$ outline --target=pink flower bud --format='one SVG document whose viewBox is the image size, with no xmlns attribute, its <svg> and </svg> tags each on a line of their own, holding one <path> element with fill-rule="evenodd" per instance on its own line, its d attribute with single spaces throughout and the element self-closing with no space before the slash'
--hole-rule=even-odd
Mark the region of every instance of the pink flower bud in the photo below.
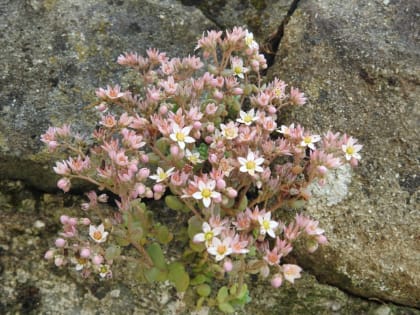
<svg viewBox="0 0 420 315">
<path fill-rule="evenodd" d="M 233 188 L 232 187 L 228 187 L 226 190 L 227 192 L 227 196 L 230 198 L 236 198 L 237 196 L 237 191 Z"/>
<path fill-rule="evenodd" d="M 71 183 L 69 179 L 67 178 L 61 178 L 57 183 L 57 187 L 63 190 L 64 192 L 68 192 L 70 189 Z"/>
<path fill-rule="evenodd" d="M 224 99 L 223 98 L 224 96 L 222 92 L 218 90 L 215 90 L 213 93 L 214 98 L 218 100 Z"/>
<path fill-rule="evenodd" d="M 216 187 L 218 190 L 222 190 L 225 189 L 226 185 L 226 184 L 225 180 L 221 179 L 218 179 L 216 182 Z"/>
<path fill-rule="evenodd" d="M 317 237 L 316 235 L 317 242 L 322 245 L 323 244 L 329 243 L 328 242 L 327 238 L 323 235 L 318 235 Z"/>
<path fill-rule="evenodd" d="M 326 174 L 328 170 L 325 166 L 321 165 L 317 167 L 317 169 L 319 173 L 319 174 L 324 175 Z"/>
<path fill-rule="evenodd" d="M 153 191 L 149 189 L 147 189 L 146 192 L 146 198 L 153 198 Z"/>
<path fill-rule="evenodd" d="M 73 218 L 69 218 L 67 222 L 69 225 L 73 226 L 77 225 L 78 221 L 77 218 L 71 217 Z"/>
<path fill-rule="evenodd" d="M 90 257 L 91 253 L 90 249 L 88 248 L 82 248 L 80 252 L 80 257 L 82 258 L 86 258 Z"/>
<path fill-rule="evenodd" d="M 64 260 L 63 257 L 59 256 L 54 259 L 54 264 L 58 267 L 62 266 L 64 264 Z"/>
<path fill-rule="evenodd" d="M 70 216 L 65 215 L 61 215 L 60 217 L 60 221 L 63 225 L 68 223 L 69 217 Z"/>
<path fill-rule="evenodd" d="M 55 240 L 55 243 L 56 247 L 61 248 L 65 246 L 66 244 L 66 240 L 62 239 L 63 238 L 59 238 Z"/>
<path fill-rule="evenodd" d="M 84 211 L 86 211 L 90 208 L 90 204 L 88 203 L 82 203 L 81 205 L 81 209 Z"/>
<path fill-rule="evenodd" d="M 209 123 L 207 126 L 207 131 L 211 133 L 213 133 L 215 129 L 215 127 L 213 123 Z"/>
<path fill-rule="evenodd" d="M 147 154 L 142 154 L 140 158 L 141 162 L 143 163 L 147 163 L 149 162 L 149 158 Z"/>
<path fill-rule="evenodd" d="M 200 129 L 202 124 L 201 123 L 200 121 L 195 121 L 193 124 L 193 128 L 198 130 L 199 129 Z"/>
<path fill-rule="evenodd" d="M 209 144 L 213 142 L 213 138 L 210 136 L 206 136 L 205 138 L 205 142 Z"/>
<path fill-rule="evenodd" d="M 179 150 L 180 152 L 178 145 L 173 144 L 172 146 L 171 144 L 170 151 L 170 152 L 173 157 L 177 157 L 179 154 Z"/>
<path fill-rule="evenodd" d="M 239 88 L 237 87 L 233 89 L 233 94 L 236 95 L 242 95 L 244 93 L 242 88 Z"/>
<path fill-rule="evenodd" d="M 231 260 L 226 260 L 223 265 L 223 267 L 226 273 L 227 272 L 233 271 L 232 270 L 233 268 L 233 264 L 232 264 Z"/>
<path fill-rule="evenodd" d="M 271 285 L 275 288 L 279 288 L 282 284 L 282 279 L 281 275 L 277 274 L 275 275 L 274 276 L 271 281 Z"/>
<path fill-rule="evenodd" d="M 162 115 L 165 115 L 168 111 L 168 109 L 166 105 L 161 105 L 159 109 L 159 113 Z"/>
<path fill-rule="evenodd" d="M 153 187 L 153 189 L 155 193 L 159 193 L 159 194 L 164 192 L 165 188 L 165 186 L 161 184 L 155 184 Z"/>
<path fill-rule="evenodd" d="M 216 203 L 221 203 L 222 201 L 222 195 L 218 195 L 218 196 L 213 198 L 213 201 Z"/>
<path fill-rule="evenodd" d="M 54 252 L 53 250 L 49 250 L 45 253 L 44 258 L 47 260 L 51 260 L 54 256 Z"/>
<path fill-rule="evenodd" d="M 93 255 L 92 262 L 93 264 L 98 265 L 102 264 L 103 260 L 104 260 L 102 256 L 100 255 L 95 255 L 94 257 Z"/>
<path fill-rule="evenodd" d="M 90 225 L 91 223 L 90 219 L 88 218 L 82 218 L 80 222 L 81 224 L 86 225 Z"/>
<path fill-rule="evenodd" d="M 277 111 L 276 107 L 275 107 L 272 105 L 271 104 L 268 108 L 268 112 L 271 114 L 275 114 Z"/>
<path fill-rule="evenodd" d="M 150 170 L 147 168 L 141 168 L 139 171 L 137 176 L 139 180 L 147 179 L 148 178 L 150 174 Z"/>
<path fill-rule="evenodd" d="M 208 159 L 211 163 L 215 163 L 219 160 L 218 159 L 216 154 L 210 154 L 208 158 Z"/>
</svg>

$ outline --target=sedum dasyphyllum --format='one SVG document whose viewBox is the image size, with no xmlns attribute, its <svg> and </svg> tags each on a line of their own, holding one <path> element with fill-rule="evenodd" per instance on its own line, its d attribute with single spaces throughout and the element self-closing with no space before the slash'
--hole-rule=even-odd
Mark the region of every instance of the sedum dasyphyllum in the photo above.
<svg viewBox="0 0 420 315">
<path fill-rule="evenodd" d="M 45 257 L 59 267 L 66 265 L 86 277 L 110 278 L 121 262 L 135 262 L 138 280 L 172 282 L 179 291 L 186 291 L 197 298 L 197 307 L 208 305 L 229 313 L 248 302 L 247 274 L 258 274 L 274 287 L 280 287 L 285 280 L 293 284 L 303 270 L 286 258 L 298 243 L 312 252 L 328 241 L 317 221 L 302 214 L 290 215 L 290 209 L 299 209 L 310 196 L 308 185 L 314 182 L 325 183 L 327 172 L 346 164 L 357 166 L 362 146 L 354 138 L 329 131 L 323 135 L 314 134 L 299 125 L 281 125 L 281 109 L 287 106 L 303 106 L 307 100 L 303 93 L 278 79 L 267 83 L 260 73 L 268 65 L 250 31 L 237 27 L 227 32 L 209 31 L 199 39 L 195 50 L 202 53 L 202 59 L 195 55 L 182 58 L 171 58 L 155 49 L 148 49 L 145 57 L 132 52 L 118 56 L 118 63 L 135 73 L 136 79 L 127 90 L 117 85 L 97 89 L 98 102 L 92 105 L 98 114 L 98 123 L 91 135 L 81 135 L 73 132 L 70 125 L 49 128 L 41 138 L 50 151 L 63 151 L 69 158 L 56 162 L 54 170 L 60 177 L 57 186 L 65 192 L 70 190 L 72 181 L 80 179 L 97 186 L 100 195 L 93 191 L 87 193 L 88 201 L 82 204 L 83 218 L 61 216 L 62 233 Z M 176 212 L 181 222 L 167 226 L 160 222 L 156 209 L 163 203 Z M 103 210 L 99 204 L 107 202 L 111 192 L 117 206 L 115 211 Z M 176 257 L 163 258 L 174 243 L 173 238 L 177 243 Z"/>
</svg>

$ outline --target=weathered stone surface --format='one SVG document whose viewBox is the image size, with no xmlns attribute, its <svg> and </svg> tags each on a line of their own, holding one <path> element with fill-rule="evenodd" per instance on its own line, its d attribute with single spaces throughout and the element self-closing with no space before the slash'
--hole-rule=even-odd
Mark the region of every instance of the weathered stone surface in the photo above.
<svg viewBox="0 0 420 315">
<path fill-rule="evenodd" d="M 330 129 L 354 135 L 364 146 L 362 153 L 363 159 L 349 188 L 350 193 L 345 201 L 332 206 L 319 202 L 312 203 L 308 210 L 321 221 L 330 240 L 330 244 L 314 256 L 307 256 L 300 262 L 307 268 L 311 268 L 322 280 L 358 295 L 385 300 L 418 307 L 420 299 L 419 194 L 419 165 L 418 160 L 419 146 L 420 46 L 419 1 L 301 1 L 286 28 L 276 59 L 276 63 L 270 70 L 270 74 L 278 76 L 305 91 L 310 103 L 304 107 L 288 112 L 283 123 L 298 122 L 316 132 L 324 132 Z"/>
<path fill-rule="evenodd" d="M 283 20 L 286 16 L 294 1 L 292 0 L 271 1 L 261 0 L 211 0 L 207 1 L 193 0 L 180 0 L 184 4 L 194 6 L 198 8 L 221 29 L 232 28 L 235 26 L 246 26 L 249 30 L 253 32 L 259 43 L 261 43 L 274 33 L 276 33 Z"/>
<path fill-rule="evenodd" d="M 182 6 L 178 1 L 140 1 L 136 0 L 102 1 L 26 0 L 14 1 L 0 0 L 0 44 L 2 57 L 0 63 L 0 178 L 22 179 L 41 189 L 52 189 L 55 185 L 55 176 L 47 177 L 52 173 L 45 170 L 45 165 L 51 166 L 47 156 L 38 154 L 41 146 L 39 138 L 48 126 L 71 122 L 73 126 L 82 130 L 84 125 L 94 122 L 89 117 L 89 111 L 82 110 L 94 99 L 94 92 L 97 87 L 119 82 L 122 68 L 115 62 L 118 55 L 125 51 L 137 51 L 143 54 L 148 47 L 155 47 L 167 52 L 169 56 L 186 55 L 192 52 L 197 39 L 205 30 L 215 26 L 198 9 Z"/>
<path fill-rule="evenodd" d="M 115 279 L 108 281 L 82 280 L 74 269 L 68 268 L 59 269 L 41 258 L 52 243 L 59 227 L 57 223 L 61 214 L 80 215 L 80 198 L 67 195 L 34 194 L 21 183 L 0 181 L 0 235 L 0 313 L 5 315 L 18 314 L 80 314 L 89 315 L 93 314 L 182 315 L 193 314 L 197 315 L 220 314 L 204 308 L 199 312 L 190 312 L 191 305 L 182 301 L 171 286 L 166 284 L 148 285 L 134 281 L 127 269 L 114 270 Z M 334 287 L 318 283 L 314 276 L 304 273 L 302 279 L 297 279 L 294 285 L 284 284 L 280 289 L 274 289 L 266 282 L 250 282 L 252 302 L 240 314 L 277 314 L 300 315 L 327 314 L 353 314 L 420 315 L 420 311 L 390 304 L 382 304 L 350 296 Z"/>
</svg>

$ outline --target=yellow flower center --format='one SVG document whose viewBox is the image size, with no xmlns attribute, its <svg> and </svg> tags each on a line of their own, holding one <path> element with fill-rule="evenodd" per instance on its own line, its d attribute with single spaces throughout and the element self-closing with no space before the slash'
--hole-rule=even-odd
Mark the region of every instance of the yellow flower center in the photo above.
<svg viewBox="0 0 420 315">
<path fill-rule="evenodd" d="M 95 231 L 93 234 L 93 238 L 96 240 L 101 240 L 102 238 L 102 233 L 99 231 Z"/>
<path fill-rule="evenodd" d="M 235 66 L 234 69 L 233 68 L 235 74 L 240 74 L 244 71 L 242 71 L 242 67 L 240 66 Z"/>
<path fill-rule="evenodd" d="M 244 118 L 244 122 L 248 123 L 252 122 L 253 118 L 251 115 L 246 115 Z"/>
<path fill-rule="evenodd" d="M 305 137 L 304 140 L 305 144 L 311 144 L 312 142 L 312 138 L 309 136 Z"/>
<path fill-rule="evenodd" d="M 354 148 L 352 147 L 347 147 L 346 149 L 346 153 L 349 155 L 353 155 L 354 153 Z"/>
<path fill-rule="evenodd" d="M 227 251 L 227 247 L 226 246 L 222 244 L 223 245 L 219 245 L 217 248 L 217 253 L 221 255 L 222 255 Z"/>
<path fill-rule="evenodd" d="M 185 139 L 185 135 L 183 133 L 179 132 L 178 133 L 177 131 L 176 136 L 177 141 L 183 142 Z"/>
<path fill-rule="evenodd" d="M 213 239 L 214 233 L 211 231 L 207 232 L 204 234 L 204 236 L 205 240 L 207 241 L 211 241 Z"/>
<path fill-rule="evenodd" d="M 166 179 L 167 178 L 167 174 L 165 172 L 161 172 L 160 174 L 159 172 L 159 179 L 162 180 Z"/>
<path fill-rule="evenodd" d="M 266 220 L 265 219 L 262 223 L 262 225 L 265 230 L 269 230 L 270 228 L 270 222 Z"/>
<path fill-rule="evenodd" d="M 245 165 L 248 170 L 254 170 L 256 165 L 254 161 L 247 161 L 246 164 L 247 165 Z"/>
<path fill-rule="evenodd" d="M 106 266 L 102 266 L 100 269 L 100 273 L 107 273 L 108 272 L 108 268 Z"/>
<path fill-rule="evenodd" d="M 211 195 L 211 190 L 207 189 L 209 188 L 204 188 L 201 193 L 203 198 L 209 198 Z"/>
</svg>

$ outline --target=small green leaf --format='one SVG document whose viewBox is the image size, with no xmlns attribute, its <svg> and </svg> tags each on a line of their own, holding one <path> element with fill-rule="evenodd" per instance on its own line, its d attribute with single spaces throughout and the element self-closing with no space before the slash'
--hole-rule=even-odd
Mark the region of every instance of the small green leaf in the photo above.
<svg viewBox="0 0 420 315">
<path fill-rule="evenodd" d="M 105 255 L 105 259 L 108 260 L 113 260 L 120 256 L 121 252 L 121 248 L 118 246 L 112 245 L 106 249 Z"/>
<path fill-rule="evenodd" d="M 218 304 L 218 308 L 224 313 L 234 313 L 235 311 L 232 305 L 227 302 L 223 302 L 225 303 Z"/>
<path fill-rule="evenodd" d="M 195 235 L 199 233 L 202 233 L 202 225 L 203 223 L 201 219 L 196 216 L 192 216 L 188 221 L 188 234 L 191 240 L 192 240 Z"/>
<path fill-rule="evenodd" d="M 163 281 L 167 280 L 168 275 L 166 270 L 162 270 L 156 267 L 154 267 L 144 270 L 144 275 L 147 280 L 152 283 L 152 282 L 159 281 Z"/>
<path fill-rule="evenodd" d="M 243 197 L 239 205 L 238 206 L 238 210 L 242 212 L 243 211 L 247 208 L 248 204 L 248 200 L 246 196 L 243 196 Z"/>
<path fill-rule="evenodd" d="M 158 243 L 154 243 L 150 245 L 149 245 L 147 249 L 147 252 L 150 256 L 153 262 L 154 266 L 160 269 L 164 269 L 166 268 L 166 264 L 162 250 L 159 244 Z"/>
<path fill-rule="evenodd" d="M 189 285 L 190 281 L 188 273 L 185 270 L 182 264 L 177 262 L 176 262 L 169 265 L 169 269 L 168 278 L 175 286 L 178 292 L 185 292 Z"/>
<path fill-rule="evenodd" d="M 199 295 L 202 297 L 206 297 L 210 295 L 211 291 L 211 287 L 207 284 L 202 284 L 198 286 L 197 287 L 196 289 L 198 294 Z"/>
<path fill-rule="evenodd" d="M 165 197 L 165 202 L 168 207 L 173 210 L 178 211 L 182 211 L 185 206 L 185 205 L 178 197 L 171 195 L 169 195 Z"/>
<path fill-rule="evenodd" d="M 165 155 L 169 152 L 169 148 L 170 144 L 169 139 L 162 137 L 156 141 L 155 145 L 160 152 Z"/>
<path fill-rule="evenodd" d="M 217 295 L 217 300 L 219 304 L 223 303 L 227 298 L 229 294 L 228 292 L 228 288 L 225 286 L 224 286 L 220 288 Z"/>
<path fill-rule="evenodd" d="M 166 244 L 170 242 L 173 238 L 173 234 L 169 232 L 169 230 L 166 226 L 162 225 L 157 228 L 157 231 L 156 236 L 159 242 L 163 244 Z"/>
<path fill-rule="evenodd" d="M 209 278 L 202 274 L 197 275 L 195 278 L 193 278 L 190 283 L 192 285 L 196 285 L 205 283 L 208 279 Z"/>
</svg>

